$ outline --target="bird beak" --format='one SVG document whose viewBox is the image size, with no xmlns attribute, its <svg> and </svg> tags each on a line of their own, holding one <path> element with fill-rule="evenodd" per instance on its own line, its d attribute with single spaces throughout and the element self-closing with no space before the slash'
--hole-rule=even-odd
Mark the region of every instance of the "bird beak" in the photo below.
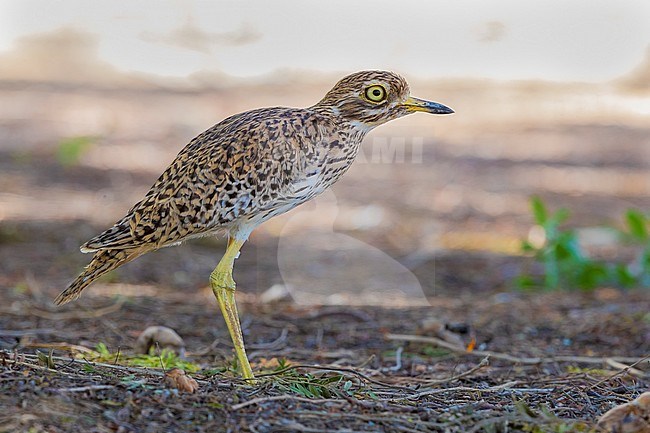
<svg viewBox="0 0 650 433">
<path fill-rule="evenodd" d="M 419 111 L 428 113 L 433 114 L 450 114 L 454 113 L 454 110 L 442 104 L 413 97 L 409 97 L 402 105 L 410 112 L 415 112 Z"/>
</svg>

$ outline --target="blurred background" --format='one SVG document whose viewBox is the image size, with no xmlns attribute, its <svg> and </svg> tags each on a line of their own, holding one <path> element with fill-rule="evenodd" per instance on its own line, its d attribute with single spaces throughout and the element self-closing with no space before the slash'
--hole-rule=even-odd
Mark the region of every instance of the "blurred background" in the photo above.
<svg viewBox="0 0 650 433">
<path fill-rule="evenodd" d="M 564 206 L 571 210 L 570 224 L 577 227 L 620 226 L 626 208 L 650 208 L 650 3 L 643 1 L 549 1 L 541 3 L 506 1 L 301 2 L 149 1 L 113 2 L 8 0 L 0 3 L 0 287 L 17 291 L 28 289 L 47 298 L 59 292 L 91 258 L 78 252 L 78 246 L 123 216 L 191 138 L 231 114 L 263 106 L 308 106 L 318 101 L 341 76 L 362 69 L 391 69 L 408 78 L 413 95 L 447 104 L 457 112 L 452 116 L 413 115 L 377 129 L 368 136 L 357 163 L 330 193 L 258 228 L 244 249 L 234 272 L 241 291 L 255 299 L 289 292 L 298 303 L 426 304 L 437 295 L 507 290 L 522 268 L 521 240 L 527 238 L 534 223 L 528 206 L 531 195 L 539 195 L 552 210 Z M 223 252 L 224 239 L 204 239 L 144 256 L 118 270 L 83 294 L 89 298 L 114 294 L 211 296 L 206 279 Z"/>
</svg>

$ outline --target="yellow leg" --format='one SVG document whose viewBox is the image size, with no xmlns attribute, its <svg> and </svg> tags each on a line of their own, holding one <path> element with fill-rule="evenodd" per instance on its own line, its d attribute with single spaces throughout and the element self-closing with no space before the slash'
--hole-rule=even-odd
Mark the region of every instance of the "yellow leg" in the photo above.
<svg viewBox="0 0 650 433">
<path fill-rule="evenodd" d="M 239 251 L 245 241 L 231 238 L 229 240 L 227 249 L 225 254 L 210 276 L 211 287 L 218 301 L 232 340 L 238 361 L 244 379 L 255 379 L 246 354 L 238 313 L 235 300 L 235 293 L 236 285 L 232 276 L 234 261 L 239 256 Z"/>
</svg>

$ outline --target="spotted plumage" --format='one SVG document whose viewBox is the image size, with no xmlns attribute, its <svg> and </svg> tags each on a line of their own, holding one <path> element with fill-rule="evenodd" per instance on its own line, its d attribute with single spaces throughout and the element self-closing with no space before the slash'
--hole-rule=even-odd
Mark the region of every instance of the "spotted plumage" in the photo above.
<svg viewBox="0 0 650 433">
<path fill-rule="evenodd" d="M 135 204 L 126 215 L 112 227 L 84 244 L 80 250 L 95 254 L 89 265 L 54 302 L 63 304 L 79 297 L 82 290 L 103 274 L 147 252 L 179 243 L 191 238 L 225 232 L 232 240 L 244 242 L 255 227 L 274 216 L 281 214 L 318 195 L 340 178 L 354 161 L 366 132 L 383 123 L 416 111 L 444 114 L 453 112 L 443 105 L 410 97 L 408 84 L 400 75 L 384 71 L 362 71 L 343 78 L 316 104 L 304 109 L 278 107 L 257 109 L 234 115 L 213 126 L 192 140 L 157 180 L 142 200 Z"/>
</svg>

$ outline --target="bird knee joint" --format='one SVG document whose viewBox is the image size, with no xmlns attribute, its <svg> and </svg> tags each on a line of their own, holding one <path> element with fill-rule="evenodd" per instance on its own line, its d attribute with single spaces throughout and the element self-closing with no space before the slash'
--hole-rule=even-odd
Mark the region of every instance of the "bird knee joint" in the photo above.
<svg viewBox="0 0 650 433">
<path fill-rule="evenodd" d="M 223 273 L 217 272 L 213 272 L 210 276 L 210 283 L 213 291 L 220 289 L 224 289 L 235 292 L 236 285 L 231 275 Z"/>
</svg>

